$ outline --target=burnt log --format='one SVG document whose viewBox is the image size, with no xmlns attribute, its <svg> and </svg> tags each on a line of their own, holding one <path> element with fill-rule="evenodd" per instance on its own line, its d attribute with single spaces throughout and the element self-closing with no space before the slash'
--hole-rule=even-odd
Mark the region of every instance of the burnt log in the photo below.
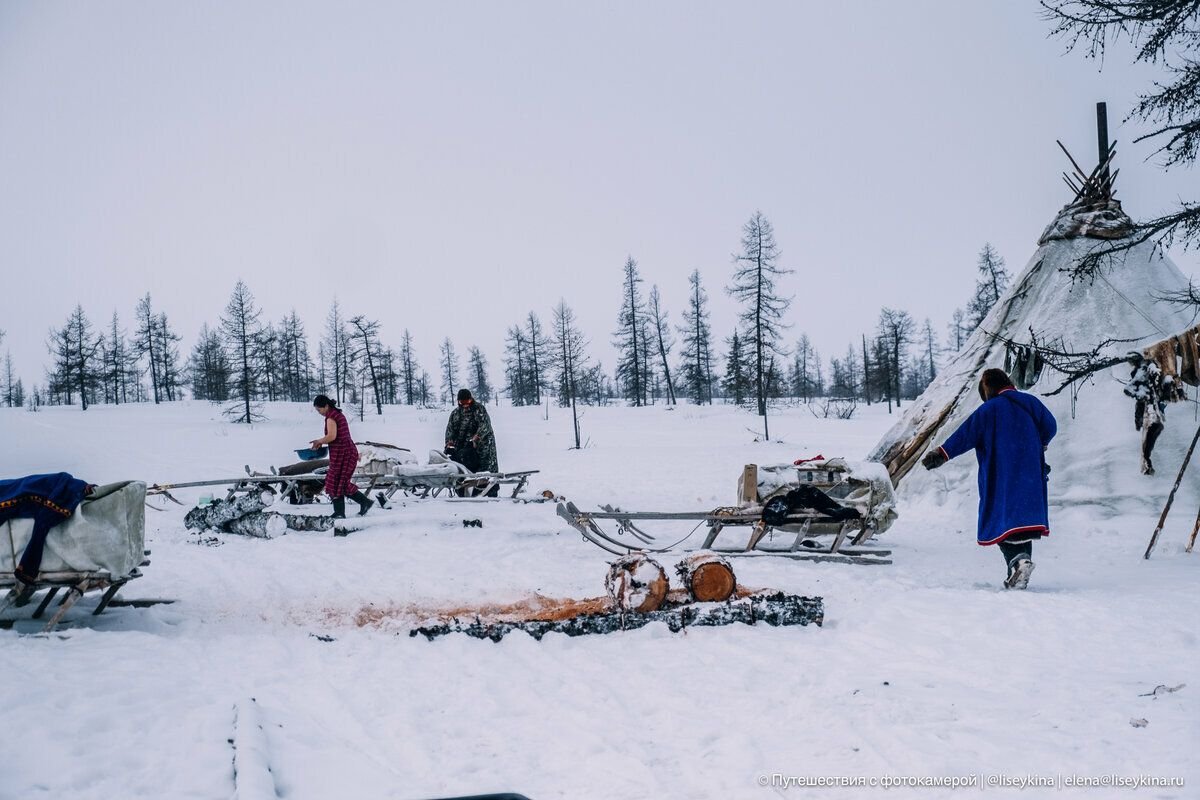
<svg viewBox="0 0 1200 800">
<path fill-rule="evenodd" d="M 690 604 L 674 605 L 651 612 L 615 611 L 580 615 L 562 620 L 534 620 L 510 622 L 486 622 L 479 618 L 466 622 L 455 619 L 447 623 L 416 628 L 408 633 L 410 637 L 421 635 L 430 640 L 453 633 L 462 633 L 474 638 L 499 641 L 510 632 L 520 630 L 539 640 L 549 633 L 561 633 L 571 636 L 610 633 L 641 628 L 653 622 L 664 622 L 673 633 L 692 627 L 713 627 L 738 623 L 752 625 L 763 624 L 775 627 L 814 624 L 820 627 L 823 623 L 823 599 L 774 592 L 751 595 L 739 600 L 718 604 Z"/>
</svg>

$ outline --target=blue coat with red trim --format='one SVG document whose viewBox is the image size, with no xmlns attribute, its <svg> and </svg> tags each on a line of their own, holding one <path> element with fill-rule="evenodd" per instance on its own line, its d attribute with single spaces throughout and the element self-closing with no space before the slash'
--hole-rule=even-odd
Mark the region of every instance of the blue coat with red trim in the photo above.
<svg viewBox="0 0 1200 800">
<path fill-rule="evenodd" d="M 1006 389 L 979 407 L 943 444 L 942 449 L 947 458 L 952 459 L 971 450 L 975 451 L 978 463 L 979 510 L 977 538 L 980 545 L 995 544 L 1018 532 L 1037 532 L 1048 536 L 1047 476 L 1044 467 L 1044 449 L 1057 433 L 1057 424 L 1052 414 L 1037 397 L 1012 389 Z"/>
</svg>

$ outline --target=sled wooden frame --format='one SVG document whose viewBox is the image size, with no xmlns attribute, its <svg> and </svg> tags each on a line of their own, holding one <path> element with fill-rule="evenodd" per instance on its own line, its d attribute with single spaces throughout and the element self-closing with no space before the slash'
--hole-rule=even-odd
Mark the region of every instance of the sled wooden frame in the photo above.
<svg viewBox="0 0 1200 800">
<path fill-rule="evenodd" d="M 886 558 L 892 551 L 860 546 L 874 535 L 875 529 L 868 521 L 850 520 L 841 523 L 827 547 L 805 546 L 813 522 L 829 523 L 830 519 L 815 512 L 801 512 L 788 515 L 787 527 L 795 528 L 793 541 L 788 548 L 768 549 L 759 547 L 776 529 L 761 522 L 761 510 L 754 507 L 719 509 L 707 512 L 629 512 L 605 506 L 599 511 L 582 511 L 573 503 L 568 501 L 557 505 L 557 513 L 589 542 L 614 555 L 625 555 L 631 552 L 663 553 L 675 550 L 677 546 L 655 547 L 655 538 L 636 524 L 642 521 L 694 521 L 707 526 L 708 530 L 701 548 L 728 556 L 779 557 L 810 561 L 861 564 L 892 564 Z M 731 527 L 751 527 L 747 543 L 743 548 L 715 547 L 720 532 Z M 596 521 L 615 521 L 618 533 L 609 534 Z M 793 531 L 779 529 L 779 533 L 792 535 Z"/>
<path fill-rule="evenodd" d="M 43 634 L 52 632 L 61 622 L 67 613 L 86 593 L 97 591 L 103 592 L 97 606 L 92 612 L 93 616 L 103 613 L 114 601 L 115 596 L 127 583 L 142 576 L 140 569 L 136 568 L 128 575 L 119 578 L 102 571 L 64 571 L 39 573 L 30 596 L 47 589 L 30 618 L 40 620 L 54 599 L 65 589 L 53 614 L 41 629 Z M 12 573 L 0 573 L 0 591 L 8 590 L 0 599 L 0 613 L 6 612 L 15 601 L 22 587 Z M 123 603 L 117 600 L 117 605 L 148 605 L 175 602 L 170 600 L 148 600 Z M 10 628 L 16 620 L 4 620 L 0 624 Z M 140 566 L 147 566 L 150 561 L 144 560 Z"/>
<path fill-rule="evenodd" d="M 525 488 L 531 475 L 537 474 L 538 470 L 507 473 L 496 472 L 449 474 L 407 475 L 389 475 L 377 476 L 378 480 L 363 491 L 381 489 L 385 500 L 390 500 L 398 492 L 419 498 L 438 497 L 444 493 L 458 497 L 460 490 L 474 489 L 476 499 L 501 499 L 486 497 L 495 488 L 501 486 L 513 486 L 509 499 L 516 499 Z M 362 477 L 369 480 L 368 476 Z"/>
<path fill-rule="evenodd" d="M 458 490 L 475 489 L 478 495 L 485 495 L 497 486 L 513 486 L 510 498 L 516 498 L 527 486 L 530 476 L 538 474 L 538 469 L 515 472 L 436 473 L 421 475 L 355 474 L 352 478 L 364 493 L 382 492 L 385 502 L 399 492 L 420 498 L 437 497 L 446 492 L 457 496 Z M 325 475 L 317 473 L 287 476 L 277 475 L 248 475 L 236 478 L 152 485 L 147 488 L 147 497 L 161 495 L 183 505 L 169 493 L 172 489 L 227 486 L 226 501 L 240 494 L 256 491 L 269 491 L 284 496 L 298 489 L 301 484 L 315 482 L 324 483 Z"/>
</svg>

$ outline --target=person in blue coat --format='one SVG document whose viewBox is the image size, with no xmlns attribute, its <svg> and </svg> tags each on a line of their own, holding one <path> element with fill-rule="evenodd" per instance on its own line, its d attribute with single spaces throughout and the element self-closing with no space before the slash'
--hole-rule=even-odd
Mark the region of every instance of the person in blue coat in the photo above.
<svg viewBox="0 0 1200 800">
<path fill-rule="evenodd" d="M 977 540 L 980 545 L 998 545 L 1009 566 L 1004 588 L 1026 589 L 1033 569 L 1031 542 L 1049 534 L 1047 493 L 1049 468 L 1045 463 L 1044 451 L 1057 432 L 1056 420 L 1044 404 L 1033 395 L 1016 390 L 1007 374 L 1001 369 L 984 370 L 978 388 L 983 402 L 941 446 L 926 455 L 922 462 L 927 469 L 936 469 L 951 459 L 974 449 L 978 463 L 979 510 Z"/>
</svg>

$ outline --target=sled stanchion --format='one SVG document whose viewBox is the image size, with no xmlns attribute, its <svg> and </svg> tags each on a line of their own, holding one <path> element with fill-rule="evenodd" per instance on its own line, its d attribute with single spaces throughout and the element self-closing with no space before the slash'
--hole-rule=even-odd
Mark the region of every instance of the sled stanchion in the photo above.
<svg viewBox="0 0 1200 800">
<path fill-rule="evenodd" d="M 760 542 L 772 529 L 760 520 L 753 525 L 745 550 L 747 552 L 755 550 Z"/>
<path fill-rule="evenodd" d="M 89 587 L 90 581 L 86 579 L 69 588 L 58 609 L 42 629 L 42 633 L 50 633 L 57 627 L 66 614 L 85 593 Z"/>
<path fill-rule="evenodd" d="M 1183 461 L 1175 482 L 1171 490 L 1157 525 L 1153 532 L 1143 557 L 1149 559 L 1164 525 L 1193 453 L 1200 436 L 1200 427 L 1198 427 Z M 1195 530 L 1191 537 L 1195 538 Z"/>
<path fill-rule="evenodd" d="M 844 521 L 828 551 L 831 554 L 839 552 L 844 541 L 848 527 L 848 522 Z M 797 546 L 800 544 L 802 537 L 797 537 Z M 797 549 L 795 546 L 793 549 Z"/>
<path fill-rule="evenodd" d="M 709 530 L 701 549 L 710 549 L 718 536 L 724 527 L 723 523 L 717 520 L 711 520 L 707 522 Z"/>
<path fill-rule="evenodd" d="M 803 543 L 806 538 L 811 525 L 811 520 L 807 520 L 797 534 L 790 549 L 793 552 L 800 551 Z M 836 552 L 841 543 L 841 539 L 844 535 L 845 525 L 844 522 L 838 537 L 830 548 L 830 552 Z"/>
<path fill-rule="evenodd" d="M 47 608 L 59 591 L 60 587 L 55 586 L 50 588 L 46 595 L 32 615 L 32 619 L 40 619 L 45 612 Z"/>
<path fill-rule="evenodd" d="M 117 593 L 124 585 L 125 581 L 121 581 L 112 583 L 102 596 L 100 601 L 95 610 L 92 612 L 94 616 L 99 615 L 107 608 Z"/>
</svg>

